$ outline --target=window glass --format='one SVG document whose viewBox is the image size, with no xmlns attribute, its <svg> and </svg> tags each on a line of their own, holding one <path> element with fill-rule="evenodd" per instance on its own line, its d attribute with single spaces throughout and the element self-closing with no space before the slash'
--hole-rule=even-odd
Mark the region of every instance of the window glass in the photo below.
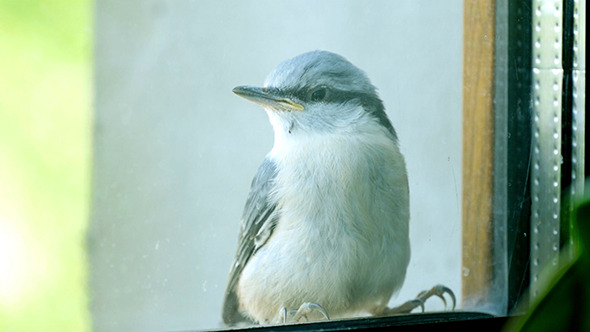
<svg viewBox="0 0 590 332">
<path fill-rule="evenodd" d="M 520 158 L 507 142 L 497 140 L 519 132 L 511 127 L 513 113 L 490 112 L 499 134 L 495 138 L 488 129 L 478 134 L 486 137 L 490 152 L 499 156 L 498 147 L 505 146 L 508 157 L 483 166 L 500 172 L 489 184 L 495 191 L 487 193 L 495 205 L 486 216 L 505 223 L 493 223 L 488 235 L 509 234 L 503 242 L 496 236 L 487 239 L 495 255 L 490 261 L 494 280 L 481 282 L 481 294 L 492 291 L 500 296 L 482 296 L 484 302 L 462 303 L 463 299 L 473 300 L 477 289 L 464 294 L 465 281 L 481 272 L 465 264 L 465 243 L 480 241 L 476 238 L 465 240 L 465 207 L 480 198 L 465 195 L 464 147 L 475 143 L 463 141 L 467 121 L 464 115 L 464 30 L 464 5 L 462 1 L 325 1 L 321 2 L 223 1 L 104 1 L 96 2 L 95 85 L 96 96 L 93 204 L 89 238 L 91 309 L 96 330 L 135 328 L 152 329 L 206 329 L 222 327 L 221 308 L 230 267 L 235 254 L 242 212 L 255 171 L 273 145 L 273 130 L 263 109 L 232 94 L 232 88 L 241 85 L 261 86 L 267 74 L 279 63 L 302 53 L 318 49 L 339 53 L 365 72 L 377 89 L 395 129 L 407 165 L 410 193 L 410 234 L 411 258 L 403 286 L 388 305 L 397 306 L 439 283 L 448 287 L 457 295 L 457 309 L 475 309 L 500 314 L 506 313 L 509 289 L 522 282 L 525 266 L 514 272 L 512 261 L 506 262 L 507 253 L 529 253 L 522 246 L 527 230 L 511 227 L 512 214 L 531 207 L 525 204 L 512 208 L 514 188 L 504 193 L 498 190 L 502 185 L 525 188 L 521 199 L 526 199 L 526 181 L 510 182 L 512 178 L 526 178 L 526 165 L 515 171 L 507 165 L 516 159 L 528 165 L 528 156 Z M 496 62 L 514 57 L 509 37 L 496 51 Z M 445 311 L 442 301 L 433 297 L 425 305 L 426 311 Z M 507 95 L 493 102 L 511 105 L 517 100 Z M 506 16 L 518 8 L 498 8 L 508 22 L 515 17 Z M 497 79 L 489 88 L 503 88 Z M 493 83 L 493 64 L 487 70 Z M 530 86 L 523 80 L 519 92 Z M 491 20 L 492 27 L 503 22 Z M 506 193 L 505 206 L 499 205 Z M 508 36 L 508 29 L 497 33 Z"/>
<path fill-rule="evenodd" d="M 398 137 L 408 168 L 411 206 L 410 236 L 412 253 L 404 285 L 389 304 L 398 305 L 439 283 L 448 286 L 461 299 L 461 135 L 462 2 L 397 1 L 362 2 L 182 1 L 100 1 L 96 3 L 96 117 L 93 217 L 90 234 L 92 309 L 95 328 L 135 326 L 168 329 L 212 328 L 221 326 L 221 307 L 230 267 L 235 254 L 240 219 L 254 173 L 273 144 L 273 132 L 263 108 L 235 96 L 230 90 L 237 85 L 261 85 L 269 72 L 282 61 L 319 48 L 340 54 L 365 71 L 378 90 Z M 435 297 L 426 303 L 426 310 L 443 310 L 445 305 Z"/>
</svg>

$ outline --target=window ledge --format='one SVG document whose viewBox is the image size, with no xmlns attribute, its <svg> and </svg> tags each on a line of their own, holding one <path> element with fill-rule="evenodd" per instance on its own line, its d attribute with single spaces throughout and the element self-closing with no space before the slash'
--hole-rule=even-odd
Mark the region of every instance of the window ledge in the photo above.
<svg viewBox="0 0 590 332">
<path fill-rule="evenodd" d="M 424 313 L 391 316 L 387 317 L 373 317 L 348 319 L 309 323 L 248 327 L 241 329 L 230 329 L 233 331 L 241 330 L 248 331 L 265 330 L 280 331 L 296 331 L 300 330 L 323 331 L 360 330 L 371 330 L 392 327 L 396 327 L 396 331 L 413 331 L 425 329 L 455 329 L 459 331 L 462 329 L 477 330 L 478 332 L 487 331 L 500 331 L 508 319 L 508 317 L 498 317 L 486 313 L 457 311 L 455 312 L 446 312 Z"/>
</svg>

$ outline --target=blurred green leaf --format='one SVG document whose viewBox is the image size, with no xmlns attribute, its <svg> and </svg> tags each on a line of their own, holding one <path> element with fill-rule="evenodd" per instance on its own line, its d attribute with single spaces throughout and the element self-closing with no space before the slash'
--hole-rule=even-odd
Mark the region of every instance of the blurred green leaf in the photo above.
<svg viewBox="0 0 590 332">
<path fill-rule="evenodd" d="M 90 316 L 87 308 L 85 234 L 87 224 L 90 192 L 92 73 L 91 69 L 92 3 L 88 1 L 44 1 L 0 0 L 0 235 L 0 330 L 31 331 L 82 331 L 90 329 Z"/>
</svg>

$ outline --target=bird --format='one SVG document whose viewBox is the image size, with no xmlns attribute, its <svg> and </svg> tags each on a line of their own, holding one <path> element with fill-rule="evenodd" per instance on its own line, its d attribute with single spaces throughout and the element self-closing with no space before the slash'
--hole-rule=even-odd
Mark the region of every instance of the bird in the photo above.
<svg viewBox="0 0 590 332">
<path fill-rule="evenodd" d="M 304 318 L 313 320 L 352 317 L 365 314 L 377 316 L 391 312 L 387 305 L 391 297 L 403 284 L 410 259 L 409 225 L 410 205 L 408 177 L 405 160 L 400 150 L 398 137 L 375 87 L 364 72 L 342 56 L 328 51 L 316 50 L 296 56 L 279 64 L 267 77 L 262 87 L 239 86 L 232 89 L 235 94 L 263 107 L 273 128 L 274 144 L 262 162 L 253 178 L 242 216 L 236 255 L 231 267 L 224 300 L 222 318 L 225 325 L 286 323 Z M 433 294 L 440 297 L 448 289 L 444 287 Z M 419 300 L 409 303 L 412 308 L 423 305 Z"/>
</svg>

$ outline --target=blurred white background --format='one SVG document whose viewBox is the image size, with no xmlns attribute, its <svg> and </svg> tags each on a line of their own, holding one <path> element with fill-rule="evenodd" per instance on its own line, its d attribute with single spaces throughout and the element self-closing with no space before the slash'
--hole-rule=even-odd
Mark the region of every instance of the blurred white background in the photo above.
<svg viewBox="0 0 590 332">
<path fill-rule="evenodd" d="M 261 85 L 272 68 L 284 60 L 309 50 L 322 49 L 338 53 L 366 72 L 379 91 L 400 140 L 409 173 L 411 200 L 411 236 L 412 256 L 405 284 L 390 304 L 399 304 L 440 282 L 452 288 L 460 299 L 461 273 L 462 1 L 226 1 L 102 0 L 96 2 L 95 81 L 95 138 L 92 218 L 89 233 L 90 284 L 93 325 L 96 331 L 205 329 L 221 327 L 221 306 L 229 269 L 235 251 L 241 214 L 253 175 L 273 142 L 272 130 L 263 109 L 232 94 L 231 89 L 238 85 Z M 442 310 L 442 302 L 435 298 L 426 303 L 426 310 Z"/>
</svg>

